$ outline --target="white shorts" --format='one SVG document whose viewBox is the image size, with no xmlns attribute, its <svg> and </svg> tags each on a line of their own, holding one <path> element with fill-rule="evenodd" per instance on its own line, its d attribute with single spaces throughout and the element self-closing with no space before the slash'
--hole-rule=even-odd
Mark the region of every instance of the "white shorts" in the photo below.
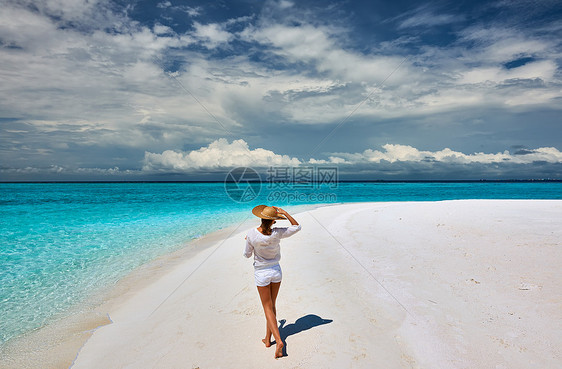
<svg viewBox="0 0 562 369">
<path fill-rule="evenodd" d="M 255 276 L 255 282 L 257 286 L 263 287 L 268 285 L 271 283 L 277 283 L 281 282 L 282 278 L 282 272 L 281 268 L 279 264 L 269 266 L 265 267 L 255 268 L 254 274 Z"/>
</svg>

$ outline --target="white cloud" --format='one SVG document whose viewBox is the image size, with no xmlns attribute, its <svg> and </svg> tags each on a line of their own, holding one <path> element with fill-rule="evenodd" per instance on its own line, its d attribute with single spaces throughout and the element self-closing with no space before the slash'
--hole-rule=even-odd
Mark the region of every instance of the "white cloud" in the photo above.
<svg viewBox="0 0 562 369">
<path fill-rule="evenodd" d="M 301 164 L 300 160 L 284 155 L 280 155 L 268 150 L 260 148 L 250 150 L 247 143 L 243 139 L 233 141 L 231 144 L 225 138 L 221 138 L 200 149 L 187 152 L 167 150 L 159 154 L 157 153 L 145 152 L 143 171 L 190 171 L 201 169 L 231 168 L 240 166 L 255 167 L 284 166 L 297 166 Z"/>
<path fill-rule="evenodd" d="M 434 26 L 447 24 L 456 22 L 462 20 L 463 18 L 462 16 L 450 14 L 435 14 L 431 12 L 427 11 L 420 12 L 422 13 L 415 14 L 400 22 L 399 28 L 407 28 L 423 26 Z"/>
<path fill-rule="evenodd" d="M 286 9 L 294 6 L 294 3 L 290 1 L 286 0 L 281 0 L 278 5 L 280 9 Z"/>
<path fill-rule="evenodd" d="M 163 8 L 164 9 L 172 6 L 172 3 L 169 1 L 164 1 L 157 4 L 158 9 L 159 8 Z"/>
<path fill-rule="evenodd" d="M 80 175 L 78 176 L 88 175 L 101 176 L 110 178 L 116 175 L 132 176 L 139 175 L 141 171 L 135 170 L 123 170 L 118 167 L 108 168 L 74 168 L 56 165 L 51 165 L 47 167 L 35 167 L 13 168 L 0 168 L 0 173 L 8 175 L 54 175 Z"/>
<path fill-rule="evenodd" d="M 526 30 L 509 27 L 496 26 L 492 27 L 472 26 L 458 32 L 458 41 L 469 46 L 462 54 L 461 59 L 465 64 L 475 64 L 492 66 L 496 66 L 513 61 L 522 57 L 532 57 L 544 60 L 551 60 L 556 54 L 555 50 L 558 50 L 558 40 L 554 37 L 538 36 Z"/>
<path fill-rule="evenodd" d="M 437 151 L 420 150 L 409 145 L 389 144 L 383 145 L 381 150 L 368 149 L 357 153 L 330 153 L 327 160 L 312 158 L 306 162 L 287 155 L 281 155 L 263 148 L 250 149 L 244 140 L 233 140 L 231 144 L 224 137 L 196 150 L 187 151 L 167 150 L 161 153 L 145 152 L 142 170 L 122 170 L 117 167 L 109 168 L 76 168 L 71 166 L 53 165 L 44 167 L 0 168 L 0 172 L 7 176 L 46 175 L 63 175 L 70 179 L 76 176 L 117 176 L 133 178 L 142 178 L 147 175 L 160 175 L 168 173 L 194 174 L 199 173 L 220 173 L 238 167 L 251 167 L 259 170 L 271 167 L 294 167 L 316 165 L 338 166 L 342 174 L 366 173 L 385 173 L 391 177 L 397 175 L 408 176 L 409 171 L 416 170 L 443 176 L 450 179 L 457 178 L 448 176 L 448 171 L 454 169 L 458 173 L 470 173 L 474 170 L 485 175 L 500 176 L 503 168 L 517 174 L 518 165 L 526 165 L 536 163 L 552 165 L 562 165 L 562 152 L 553 147 L 545 147 L 534 149 L 521 149 L 514 153 L 507 151 L 495 153 L 486 153 L 480 152 L 468 154 L 447 148 Z M 551 173 L 555 178 L 557 173 Z"/>
<path fill-rule="evenodd" d="M 307 162 L 285 155 L 280 155 L 266 149 L 260 148 L 251 150 L 246 142 L 241 139 L 229 143 L 225 138 L 219 138 L 205 147 L 187 152 L 167 150 L 159 154 L 149 152 L 145 153 L 143 171 L 174 171 L 187 172 L 200 169 L 209 169 L 232 168 L 241 166 L 252 167 L 315 165 L 329 164 L 351 166 L 361 164 L 378 164 L 384 161 L 391 163 L 403 162 L 418 163 L 436 163 L 459 164 L 463 165 L 504 163 L 525 164 L 536 162 L 562 163 L 562 152 L 552 147 L 546 147 L 529 150 L 513 154 L 508 151 L 493 153 L 486 153 L 482 152 L 467 154 L 446 148 L 439 151 L 424 151 L 408 145 L 388 144 L 382 146 L 382 151 L 370 149 L 365 150 L 360 153 L 332 153 L 328 155 L 328 160 L 311 158 Z"/>
<path fill-rule="evenodd" d="M 404 58 L 399 56 L 375 55 L 363 55 L 359 53 L 345 50 L 339 43 L 338 39 L 342 34 L 342 30 L 336 27 L 318 26 L 307 24 L 292 26 L 274 23 L 265 25 L 259 28 L 249 27 L 240 34 L 242 38 L 255 41 L 275 47 L 273 52 L 286 58 L 293 62 L 311 63 L 318 73 L 327 73 L 331 78 L 345 81 L 362 82 L 380 82 L 393 72 Z M 395 73 L 392 80 L 387 81 L 389 85 L 398 84 L 403 81 L 409 66 L 405 65 Z"/>
<path fill-rule="evenodd" d="M 223 44 L 227 43 L 234 38 L 234 35 L 230 33 L 225 30 L 223 25 L 217 23 L 205 24 L 205 25 L 195 22 L 194 25 L 195 29 L 194 36 L 203 42 L 205 46 L 211 49 Z"/>
<path fill-rule="evenodd" d="M 227 125 L 240 127 L 247 124 L 246 112 L 276 114 L 296 124 L 330 124 L 342 120 L 373 92 L 372 96 L 354 115 L 372 118 L 400 118 L 437 113 L 467 107 L 554 105 L 561 96 L 558 65 L 551 55 L 557 46 L 550 41 L 500 28 L 472 28 L 462 31 L 459 43 L 446 48 L 426 47 L 421 54 L 411 56 L 381 87 L 380 83 L 404 60 L 404 55 L 380 52 L 361 52 L 345 47 L 349 29 L 303 21 L 290 25 L 263 16 L 235 18 L 224 23 L 194 24 L 195 30 L 191 35 L 178 35 L 168 26 L 157 24 L 152 30 L 129 20 L 122 14 L 108 15 L 103 3 L 88 2 L 87 10 L 103 9 L 107 17 L 98 30 L 84 34 L 70 28 L 62 29 L 50 18 L 18 7 L 7 7 L 0 15 L 0 36 L 4 42 L 21 47 L 25 50 L 7 50 L 0 55 L 3 82 L 10 87 L 0 100 L 0 109 L 8 116 L 18 116 L 35 110 L 44 120 L 119 120 L 121 128 L 136 125 L 130 106 L 163 107 L 160 121 L 175 121 L 182 118 L 193 126 L 212 120 L 192 98 L 184 93 L 174 80 L 162 73 L 170 52 L 178 60 L 189 60 L 189 64 L 176 72 L 177 78 L 202 101 L 206 108 Z M 235 37 L 273 47 L 262 52 L 270 58 L 282 57 L 297 64 L 298 68 L 270 69 L 267 64 L 252 62 L 244 55 L 221 59 L 208 58 L 200 53 L 183 49 L 198 41 L 210 49 L 228 45 Z M 538 59 L 520 67 L 507 70 L 501 65 L 518 56 L 533 54 Z M 239 34 L 228 32 L 228 24 L 247 21 L 256 20 Z M 107 33 L 102 27 L 118 18 L 121 32 Z M 548 84 L 534 87 L 520 81 L 538 79 Z M 68 9 L 69 19 L 91 14 Z M 48 7 L 52 13 L 67 14 L 62 10 L 56 10 L 53 0 Z M 465 43 L 474 43 L 468 49 Z"/>
<path fill-rule="evenodd" d="M 189 16 L 194 17 L 201 15 L 201 13 L 202 9 L 199 7 L 192 7 L 184 5 L 180 5 L 173 8 L 184 12 L 188 14 Z"/>
<path fill-rule="evenodd" d="M 173 35 L 176 33 L 170 27 L 163 25 L 159 24 L 155 24 L 153 28 L 154 35 L 155 34 L 159 36 L 164 35 Z"/>
<path fill-rule="evenodd" d="M 474 84 L 486 82 L 490 82 L 501 83 L 507 80 L 514 79 L 532 79 L 539 78 L 546 82 L 552 81 L 557 68 L 556 62 L 549 60 L 544 61 L 540 61 L 532 62 L 516 68 L 506 69 L 498 66 L 494 67 L 486 67 L 476 68 L 463 72 L 462 76 L 459 80 L 459 83 L 464 84 Z"/>
<path fill-rule="evenodd" d="M 504 163 L 526 164 L 536 162 L 562 163 L 562 152 L 552 147 L 545 147 L 526 151 L 520 154 L 511 154 L 508 150 L 501 152 L 495 153 L 485 153 L 481 152 L 470 154 L 454 151 L 448 148 L 438 151 L 423 151 L 408 145 L 390 144 L 382 145 L 384 151 L 368 149 L 360 153 L 332 153 L 329 161 L 325 161 L 325 163 L 341 163 L 344 158 L 345 164 L 374 163 L 379 163 L 384 160 L 391 163 L 400 162 L 435 162 L 465 164 L 481 163 L 481 164 Z"/>
<path fill-rule="evenodd" d="M 159 60 L 164 59 L 163 53 L 170 48 L 184 47 L 194 42 L 189 36 L 172 33 L 166 26 L 156 26 L 154 31 L 131 22 L 122 22 L 120 28 L 128 32 L 107 32 L 102 29 L 84 33 L 74 28 L 60 28 L 54 19 L 21 7 L 9 6 L 0 13 L 0 38 L 13 48 L 3 48 L 0 54 L 0 78 L 3 82 L 0 103 L 0 109 L 3 117 L 20 117 L 22 124 L 31 125 L 41 132 L 52 132 L 65 139 L 71 139 L 79 145 L 125 145 L 151 147 L 161 141 L 173 145 L 186 137 L 195 135 L 206 141 L 210 130 L 215 135 L 214 128 L 205 129 L 203 125 L 211 119 L 192 98 L 184 94 L 173 79 L 164 74 Z M 151 122 L 147 119 L 137 119 L 136 112 L 138 107 L 152 112 L 148 116 L 158 122 Z M 189 125 L 186 121 L 186 116 L 192 117 L 198 121 Z M 160 128 L 148 131 L 146 124 L 152 124 Z M 80 140 L 76 139 L 76 133 L 80 131 Z"/>
<path fill-rule="evenodd" d="M 52 39 L 57 31 L 57 27 L 48 18 L 21 8 L 7 6 L 0 13 L 0 38 L 5 43 L 13 47 L 36 50 L 47 48 L 53 45 L 56 41 Z M 64 34 L 62 31 L 58 34 Z"/>
<path fill-rule="evenodd" d="M 372 97 L 354 114 L 372 118 L 405 118 L 411 116 L 432 114 L 474 107 L 492 107 L 548 105 L 555 107 L 562 93 L 559 87 L 559 68 L 552 51 L 559 48 L 552 40 L 538 38 L 524 32 L 515 33 L 513 29 L 472 27 L 461 32 L 457 43 L 442 48 L 434 47 L 424 47 L 421 54 L 411 56 L 406 60 L 401 56 L 379 52 L 363 53 L 344 48 L 348 30 L 335 27 L 301 22 L 297 26 L 262 19 L 261 26 L 249 26 L 239 35 L 244 40 L 258 42 L 271 47 L 271 52 L 299 66 L 306 65 L 307 77 L 319 76 L 316 83 L 328 81 L 334 86 L 341 86 L 321 93 L 314 93 L 315 88 L 308 87 L 308 93 L 296 94 L 297 89 L 289 89 L 280 80 L 301 79 L 304 73 L 295 71 L 296 75 L 288 73 L 266 79 L 271 89 L 266 94 L 279 94 L 286 103 L 277 107 L 292 120 L 301 124 L 323 124 L 342 120 L 373 92 Z M 439 24 L 460 20 L 454 17 L 436 17 L 427 11 L 418 14 L 417 24 Z M 507 69 L 502 65 L 526 55 L 534 55 L 537 59 L 517 68 Z M 537 80 L 533 86 L 529 80 Z M 531 96 L 525 100 L 519 96 Z"/>
</svg>

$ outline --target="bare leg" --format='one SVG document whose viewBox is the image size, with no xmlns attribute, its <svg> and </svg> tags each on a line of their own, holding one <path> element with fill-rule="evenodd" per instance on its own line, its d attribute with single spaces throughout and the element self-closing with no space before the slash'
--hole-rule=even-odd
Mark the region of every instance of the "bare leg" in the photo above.
<svg viewBox="0 0 562 369">
<path fill-rule="evenodd" d="M 283 352 L 282 352 L 284 345 L 281 339 L 279 331 L 277 324 L 276 317 L 273 308 L 272 292 L 272 288 L 271 284 L 264 287 L 257 287 L 265 314 L 268 327 L 274 337 L 276 341 L 276 347 L 275 358 L 283 357 Z M 277 293 L 279 288 L 279 286 L 277 286 Z"/>
<path fill-rule="evenodd" d="M 280 287 L 281 282 L 277 282 L 279 283 L 272 283 L 269 285 L 270 287 L 271 298 L 273 307 L 273 311 L 276 318 L 276 300 Z M 272 332 L 269 328 L 269 325 L 266 321 L 266 335 L 264 339 L 261 341 L 265 344 L 266 348 L 271 346 L 271 340 Z"/>
</svg>

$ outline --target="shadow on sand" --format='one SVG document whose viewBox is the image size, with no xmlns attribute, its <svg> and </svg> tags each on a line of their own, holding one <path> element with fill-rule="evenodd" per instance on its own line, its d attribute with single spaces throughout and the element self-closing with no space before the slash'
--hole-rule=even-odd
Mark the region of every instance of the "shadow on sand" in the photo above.
<svg viewBox="0 0 562 369">
<path fill-rule="evenodd" d="M 287 347 L 286 338 L 292 335 L 296 334 L 314 327 L 330 323 L 334 320 L 324 319 L 316 315 L 310 314 L 297 319 L 294 323 L 285 326 L 286 320 L 284 319 L 280 321 L 279 331 L 281 339 L 284 344 L 283 352 L 283 356 L 287 356 Z"/>
</svg>

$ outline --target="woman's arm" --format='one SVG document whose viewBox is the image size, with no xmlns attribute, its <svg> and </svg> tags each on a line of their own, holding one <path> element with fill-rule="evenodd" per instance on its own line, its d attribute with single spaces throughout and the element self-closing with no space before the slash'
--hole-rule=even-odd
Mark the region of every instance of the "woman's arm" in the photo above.
<svg viewBox="0 0 562 369">
<path fill-rule="evenodd" d="M 253 246 L 247 238 L 247 236 L 245 237 L 246 241 L 246 244 L 244 252 L 244 256 L 247 258 L 249 258 L 251 257 L 254 250 Z"/>
<path fill-rule="evenodd" d="M 290 215 L 284 210 L 278 207 L 272 206 L 272 207 L 276 209 L 278 213 L 285 216 L 291 223 L 291 225 L 299 225 L 299 223 Z"/>
</svg>

